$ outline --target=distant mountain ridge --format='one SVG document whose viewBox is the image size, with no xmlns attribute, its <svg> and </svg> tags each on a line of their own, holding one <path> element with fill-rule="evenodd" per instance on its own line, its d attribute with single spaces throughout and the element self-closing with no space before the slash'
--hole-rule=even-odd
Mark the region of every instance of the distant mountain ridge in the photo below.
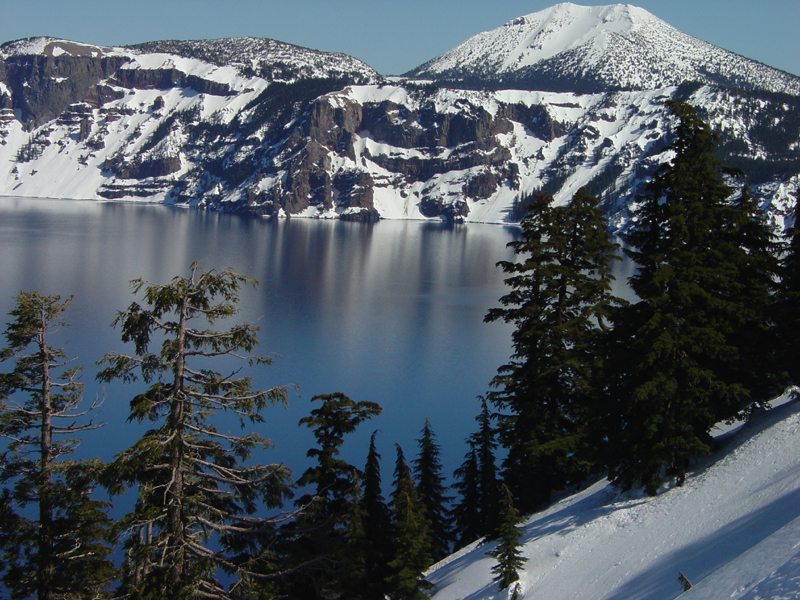
<svg viewBox="0 0 800 600">
<path fill-rule="evenodd" d="M 553 91 L 592 92 L 614 90 L 642 90 L 676 86 L 688 81 L 746 89 L 800 94 L 800 78 L 714 46 L 679 31 L 645 10 L 631 5 L 581 6 L 563 2 L 550 8 L 515 19 L 496 29 L 477 34 L 451 50 L 410 71 L 408 76 L 468 87 L 484 85 Z"/>
<path fill-rule="evenodd" d="M 720 158 L 744 171 L 777 229 L 784 223 L 800 180 L 800 97 L 798 78 L 687 37 L 643 10 L 628 6 L 584 7 L 562 4 L 474 37 L 416 71 L 420 78 L 385 78 L 356 58 L 259 38 L 150 42 L 129 47 L 103 47 L 52 38 L 33 38 L 0 44 L 0 166 L 0 194 L 30 197 L 89 198 L 155 202 L 256 215 L 360 220 L 393 219 L 437 219 L 499 223 L 519 220 L 521 197 L 544 188 L 564 203 L 583 185 L 603 202 L 615 231 L 628 227 L 631 206 L 656 167 L 667 159 L 674 120 L 664 106 L 667 99 L 692 102 L 720 135 Z"/>
</svg>

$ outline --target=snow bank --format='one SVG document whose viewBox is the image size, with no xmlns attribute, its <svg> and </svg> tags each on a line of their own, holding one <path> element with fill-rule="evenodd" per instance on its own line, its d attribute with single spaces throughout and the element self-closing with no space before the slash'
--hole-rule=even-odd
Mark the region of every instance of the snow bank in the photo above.
<svg viewBox="0 0 800 600">
<path fill-rule="evenodd" d="M 528 559 L 519 581 L 525 597 L 553 600 L 580 598 L 615 600 L 675 598 L 684 592 L 677 578 L 682 571 L 695 586 L 685 597 L 690 599 L 799 597 L 800 591 L 800 501 L 800 404 L 790 401 L 765 413 L 720 440 L 724 447 L 687 479 L 683 487 L 670 489 L 651 499 L 638 492 L 622 494 L 603 481 L 530 517 L 525 524 L 523 555 Z M 493 544 L 469 548 L 434 568 L 428 578 L 436 587 L 435 600 L 489 600 L 500 593 L 489 572 L 494 562 L 487 555 Z"/>
</svg>

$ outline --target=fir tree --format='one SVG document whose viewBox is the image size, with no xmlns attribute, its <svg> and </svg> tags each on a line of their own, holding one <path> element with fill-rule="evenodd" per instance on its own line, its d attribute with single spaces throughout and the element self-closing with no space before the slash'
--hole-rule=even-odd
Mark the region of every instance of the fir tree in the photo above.
<svg viewBox="0 0 800 600">
<path fill-rule="evenodd" d="M 491 401 L 505 413 L 499 422 L 500 442 L 508 449 L 503 475 L 521 509 L 530 510 L 549 499 L 552 492 L 581 481 L 586 475 L 587 466 L 581 462 L 577 449 L 582 445 L 587 406 L 591 404 L 596 385 L 593 379 L 601 365 L 600 341 L 606 317 L 619 301 L 610 294 L 611 263 L 616 257 L 617 245 L 609 241 L 604 216 L 596 199 L 581 188 L 567 206 L 554 207 L 552 197 L 544 193 L 537 195 L 521 224 L 522 236 L 508 245 L 523 259 L 519 262 L 504 261 L 498 264 L 512 276 L 505 280 L 511 291 L 499 300 L 506 307 L 489 310 L 486 321 L 502 320 L 516 325 L 512 338 L 514 350 L 510 363 L 501 367 L 492 384 L 497 389 L 489 394 Z"/>
<path fill-rule="evenodd" d="M 459 498 L 451 513 L 454 524 L 454 530 L 458 533 L 458 546 L 464 546 L 480 538 L 485 535 L 481 511 L 480 472 L 476 447 L 472 440 L 468 440 L 469 448 L 464 461 L 454 472 L 455 482 L 452 487 L 459 493 Z"/>
<path fill-rule="evenodd" d="M 377 430 L 371 436 L 367 459 L 364 469 L 363 484 L 363 493 L 360 503 L 360 514 L 363 531 L 363 547 L 365 570 L 365 575 L 360 584 L 360 598 L 367 600 L 383 600 L 387 592 L 385 580 L 390 574 L 387 566 L 392 557 L 391 534 L 391 520 L 389 511 L 382 494 L 380 466 L 381 455 L 377 452 L 375 437 L 376 439 Z"/>
<path fill-rule="evenodd" d="M 467 442 L 470 449 L 465 457 L 465 462 L 453 473 L 457 480 L 453 487 L 460 492 L 460 500 L 451 512 L 456 525 L 455 529 L 459 532 L 459 544 L 465 545 L 477 539 L 491 534 L 498 525 L 498 507 L 500 500 L 500 485 L 495 464 L 494 453 L 497 446 L 496 437 L 496 430 L 493 424 L 494 418 L 489 409 L 486 399 L 480 396 L 481 410 L 476 418 L 480 428 L 468 438 Z"/>
<path fill-rule="evenodd" d="M 62 302 L 60 296 L 43 296 L 36 292 L 22 292 L 15 297 L 15 307 L 10 314 L 14 318 L 5 331 L 7 347 L 0 352 L 0 360 L 13 362 L 13 370 L 0 374 L 0 435 L 9 441 L 6 451 L 0 454 L 0 481 L 7 485 L 0 500 L 0 542 L 2 582 L 12 599 L 35 597 L 42 599 L 103 596 L 116 573 L 110 560 L 108 504 L 91 497 L 101 466 L 98 461 L 80 462 L 69 458 L 79 443 L 76 434 L 98 427 L 89 417 L 97 405 L 81 409 L 83 386 L 79 379 L 82 368 L 66 357 L 64 350 L 50 345 L 53 334 L 67 325 L 62 318 L 72 298 Z"/>
<path fill-rule="evenodd" d="M 109 467 L 107 485 L 115 495 L 134 485 L 139 497 L 133 511 L 122 519 L 120 528 L 126 535 L 126 569 L 122 591 L 130 598 L 223 598 L 231 596 L 216 574 L 221 569 L 233 578 L 234 586 L 274 575 L 272 557 L 266 552 L 274 538 L 275 521 L 254 515 L 265 506 L 278 507 L 289 493 L 290 473 L 281 465 L 243 465 L 254 447 L 268 448 L 268 442 L 255 433 L 240 436 L 219 432 L 212 422 L 218 412 L 234 415 L 242 426 L 264 422 L 261 411 L 271 404 L 286 402 L 286 390 L 283 386 L 254 391 L 249 377 L 237 377 L 238 369 L 225 375 L 209 369 L 212 359 L 238 357 L 250 364 L 270 365 L 270 357 L 239 355 L 251 352 L 257 344 L 256 327 L 242 323 L 220 331 L 207 328 L 237 312 L 239 286 L 255 281 L 228 269 L 202 272 L 195 261 L 188 277 L 175 277 L 169 284 L 152 284 L 139 279 L 132 282 L 133 293 L 144 292 L 144 307 L 134 302 L 113 322 L 121 326 L 123 342 L 133 342 L 135 354 L 108 353 L 100 363 L 107 365 L 97 376 L 101 381 L 142 379 L 148 387 L 132 399 L 130 420 L 154 424 L 131 448 L 120 453 Z M 149 349 L 156 338 L 161 348 L 154 352 Z"/>
<path fill-rule="evenodd" d="M 339 392 L 331 394 L 313 396 L 312 401 L 321 401 L 321 406 L 311 411 L 310 415 L 301 419 L 299 423 L 313 429 L 318 446 L 309 450 L 306 456 L 316 460 L 317 464 L 307 469 L 297 482 L 299 486 L 313 486 L 313 492 L 304 495 L 295 502 L 301 511 L 294 524 L 299 533 L 294 544 L 293 559 L 294 564 L 314 563 L 313 568 L 298 571 L 290 580 L 289 596 L 311 600 L 339 597 L 339 586 L 345 572 L 350 570 L 346 526 L 355 509 L 353 497 L 361 494 L 356 491 L 358 478 L 357 469 L 339 457 L 345 435 L 352 433 L 360 423 L 381 413 L 381 407 L 375 403 L 366 401 L 356 402 Z"/>
<path fill-rule="evenodd" d="M 495 575 L 493 581 L 499 582 L 501 590 L 507 588 L 513 583 L 519 580 L 519 571 L 527 560 L 521 555 L 520 550 L 521 545 L 520 540 L 521 534 L 518 527 L 519 515 L 513 504 L 512 494 L 507 486 L 502 484 L 501 501 L 498 508 L 499 516 L 499 525 L 494 535 L 497 540 L 497 546 L 488 553 L 498 562 L 491 570 Z"/>
<path fill-rule="evenodd" d="M 481 536 L 488 535 L 497 528 L 499 516 L 497 509 L 501 499 L 501 485 L 498 479 L 494 454 L 497 447 L 496 437 L 497 433 L 493 423 L 494 418 L 484 397 L 480 397 L 481 405 L 481 410 L 476 419 L 479 424 L 479 429 L 473 436 L 478 455 L 479 483 L 479 506 L 481 517 Z"/>
<path fill-rule="evenodd" d="M 436 442 L 435 435 L 427 418 L 418 441 L 419 453 L 417 457 L 413 462 L 417 494 L 420 501 L 424 507 L 429 526 L 432 546 L 431 551 L 435 562 L 450 554 L 451 534 L 451 526 L 447 506 L 452 498 L 446 495 L 446 488 L 444 484 L 444 478 L 441 473 L 440 450 Z"/>
<path fill-rule="evenodd" d="M 780 267 L 780 273 L 781 279 L 775 305 L 775 317 L 778 324 L 778 359 L 784 378 L 790 384 L 800 387 L 800 362 L 797 358 L 797 342 L 800 338 L 800 279 L 800 188 L 796 192 L 796 201 L 792 226 L 787 228 L 784 234 L 784 240 L 785 248 Z"/>
<path fill-rule="evenodd" d="M 622 367 L 609 395 L 607 427 L 597 429 L 610 443 L 609 470 L 614 481 L 626 487 L 641 480 L 653 494 L 659 485 L 663 466 L 681 482 L 692 459 L 709 453 L 710 429 L 717 421 L 734 418 L 753 401 L 749 387 L 756 379 L 749 361 L 755 358 L 745 346 L 752 342 L 763 353 L 768 326 L 765 308 L 768 304 L 772 264 L 767 256 L 769 240 L 745 191 L 738 204 L 729 200 L 734 191 L 724 180 L 736 174 L 715 160 L 716 138 L 690 105 L 673 103 L 669 105 L 678 120 L 671 161 L 662 165 L 656 173 L 636 213 L 636 228 L 625 239 L 633 247 L 626 250 L 639 267 L 629 283 L 641 301 L 620 313 L 617 330 L 616 364 Z"/>
<path fill-rule="evenodd" d="M 409 467 L 406 462 L 401 448 L 398 443 L 396 464 L 394 474 L 394 489 L 392 493 L 391 510 L 393 537 L 392 541 L 393 557 L 387 565 L 391 573 L 387 579 L 388 596 L 392 600 L 425 600 L 427 597 L 423 590 L 431 586 L 422 578 L 423 571 L 431 564 L 431 543 L 427 520 L 423 506 L 419 501 Z"/>
<path fill-rule="evenodd" d="M 732 222 L 726 234 L 731 250 L 730 256 L 735 270 L 730 290 L 723 295 L 738 307 L 734 312 L 732 343 L 737 349 L 738 365 L 733 369 L 739 373 L 738 377 L 748 392 L 748 406 L 744 408 L 746 414 L 755 407 L 767 406 L 769 401 L 782 392 L 779 371 L 776 365 L 777 329 L 775 325 L 774 310 L 775 296 L 779 287 L 777 283 L 780 266 L 778 257 L 780 246 L 757 203 L 752 196 L 748 186 L 744 185 L 737 197 L 731 203 Z"/>
</svg>

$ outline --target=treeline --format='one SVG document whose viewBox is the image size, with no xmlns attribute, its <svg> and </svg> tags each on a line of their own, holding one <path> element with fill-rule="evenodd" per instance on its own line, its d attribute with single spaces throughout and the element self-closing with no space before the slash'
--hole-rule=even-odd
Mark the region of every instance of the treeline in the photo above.
<svg viewBox="0 0 800 600">
<path fill-rule="evenodd" d="M 165 285 L 133 280 L 133 292 L 142 298 L 119 313 L 114 322 L 132 353 L 109 352 L 99 362 L 98 381 L 140 382 L 130 402 L 130 420 L 149 427 L 131 447 L 116 454 L 110 463 L 73 457 L 82 433 L 102 426 L 96 420 L 100 402 L 82 406 L 81 366 L 52 344 L 53 334 L 68 324 L 63 319 L 72 299 L 20 291 L 6 329 L 0 377 L 0 435 L 8 442 L 0 456 L 0 582 L 11 598 L 173 598 L 422 599 L 428 586 L 422 574 L 433 562 L 449 554 L 456 540 L 465 543 L 496 530 L 511 540 L 511 550 L 498 555 L 498 580 L 506 581 L 515 574 L 517 513 L 509 506 L 505 522 L 497 517 L 503 498 L 487 495 L 497 487 L 486 409 L 472 446 L 483 472 L 476 476 L 468 466 L 459 472 L 467 494 L 483 494 L 475 507 L 470 495 L 457 504 L 457 524 L 465 530 L 456 538 L 436 437 L 427 419 L 422 429 L 416 458 L 409 462 L 398 444 L 389 500 L 384 499 L 376 432 L 372 435 L 363 471 L 339 457 L 346 436 L 381 412 L 380 405 L 336 393 L 313 396 L 313 410 L 298 423 L 312 430 L 316 443 L 306 454 L 313 464 L 295 480 L 283 464 L 258 464 L 250 455 L 270 445 L 258 432 L 264 429 L 266 408 L 287 402 L 287 388 L 254 389 L 249 376 L 212 370 L 221 358 L 238 359 L 251 367 L 270 364 L 272 358 L 255 354 L 257 329 L 248 323 L 219 328 L 237 309 L 239 288 L 254 281 L 230 270 L 203 271 L 194 262 L 188 277 L 177 277 Z M 240 420 L 242 436 L 219 429 L 219 418 L 226 414 Z M 129 512 L 116 521 L 109 517 L 113 504 Z M 121 565 L 114 560 L 115 548 L 123 550 Z M 135 499 L 129 508 L 118 504 L 122 498 Z M 99 499 L 103 488 L 112 502 Z M 475 508 L 482 520 L 469 515 Z"/>
<path fill-rule="evenodd" d="M 670 160 L 658 167 L 636 207 L 623 251 L 637 264 L 629 283 L 639 300 L 631 304 L 611 295 L 611 263 L 619 258 L 619 248 L 608 239 L 604 217 L 596 200 L 583 188 L 565 206 L 555 206 L 547 192 L 530 197 L 520 239 L 510 244 L 520 260 L 499 264 L 508 274 L 509 292 L 485 319 L 515 323 L 512 357 L 497 373 L 489 399 L 496 411 L 499 442 L 508 452 L 501 466 L 501 478 L 509 485 L 517 508 L 530 513 L 550 500 L 552 494 L 604 476 L 623 489 L 642 484 L 648 493 L 657 494 L 667 479 L 681 485 L 690 466 L 713 449 L 711 430 L 717 422 L 746 418 L 792 383 L 800 383 L 795 345 L 800 338 L 800 240 L 797 217 L 782 239 L 776 238 L 750 194 L 742 174 L 714 159 L 718 140 L 690 105 L 670 102 L 675 128 Z"/>
</svg>

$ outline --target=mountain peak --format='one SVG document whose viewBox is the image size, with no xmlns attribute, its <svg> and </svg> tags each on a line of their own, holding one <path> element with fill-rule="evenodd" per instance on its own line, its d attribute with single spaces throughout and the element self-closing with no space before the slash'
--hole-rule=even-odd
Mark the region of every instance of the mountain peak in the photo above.
<svg viewBox="0 0 800 600">
<path fill-rule="evenodd" d="M 560 3 L 548 9 L 527 15 L 508 22 L 503 27 L 487 33 L 494 34 L 499 38 L 509 34 L 520 42 L 507 56 L 503 64 L 502 70 L 510 70 L 516 67 L 531 65 L 564 52 L 590 44 L 597 50 L 603 50 L 612 34 L 624 35 L 648 23 L 659 22 L 664 26 L 669 27 L 644 9 L 622 4 L 603 6 L 582 6 L 571 3 Z"/>
<path fill-rule="evenodd" d="M 796 93 L 800 92 L 800 78 L 766 66 L 684 34 L 644 9 L 626 4 L 599 6 L 583 6 L 571 3 L 561 3 L 544 10 L 516 18 L 495 29 L 477 34 L 456 47 L 412 71 L 408 75 L 466 87 L 512 87 L 557 91 L 606 91 L 612 89 L 656 89 L 693 81 L 743 88 Z"/>
</svg>

